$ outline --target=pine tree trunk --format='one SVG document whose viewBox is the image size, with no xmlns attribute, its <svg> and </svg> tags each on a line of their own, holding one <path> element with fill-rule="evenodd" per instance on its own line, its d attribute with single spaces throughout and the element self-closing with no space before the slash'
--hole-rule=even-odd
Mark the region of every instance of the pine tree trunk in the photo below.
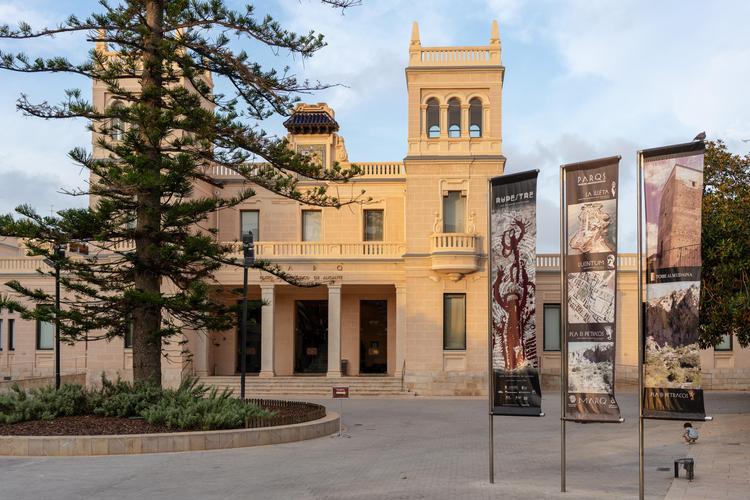
<svg viewBox="0 0 750 500">
<path fill-rule="evenodd" d="M 154 181 L 137 194 L 137 235 L 135 243 L 137 261 L 134 271 L 134 288 L 148 297 L 135 308 L 133 322 L 133 381 L 145 381 L 161 385 L 161 307 L 157 301 L 160 291 L 160 277 L 149 270 L 160 265 L 160 242 L 154 237 L 160 233 L 161 217 L 161 194 L 156 181 L 160 172 L 160 134 L 154 132 L 159 126 L 159 118 L 162 82 L 162 61 L 159 46 L 162 40 L 164 0 L 147 0 L 146 5 L 146 22 L 149 33 L 143 60 L 143 71 L 141 81 L 143 103 L 147 110 L 141 133 L 147 148 L 146 154 L 148 159 L 144 167 Z"/>
</svg>

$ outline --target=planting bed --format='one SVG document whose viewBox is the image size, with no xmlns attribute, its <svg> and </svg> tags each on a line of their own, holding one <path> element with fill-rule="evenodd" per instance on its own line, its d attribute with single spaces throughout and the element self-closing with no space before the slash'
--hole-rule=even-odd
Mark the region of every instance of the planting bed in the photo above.
<svg viewBox="0 0 750 500">
<path fill-rule="evenodd" d="M 123 418 L 88 415 L 82 416 L 63 416 L 48 420 L 35 420 L 9 424 L 0 424 L 0 435 L 31 436 L 116 435 L 142 434 L 197 431 L 201 429 L 171 429 L 162 425 L 151 424 L 140 418 Z M 301 423 L 325 417 L 325 408 L 316 404 L 300 402 L 277 400 L 258 400 L 247 401 L 273 412 L 273 416 L 252 418 L 246 422 L 248 428 L 255 427 L 268 427 Z"/>
</svg>

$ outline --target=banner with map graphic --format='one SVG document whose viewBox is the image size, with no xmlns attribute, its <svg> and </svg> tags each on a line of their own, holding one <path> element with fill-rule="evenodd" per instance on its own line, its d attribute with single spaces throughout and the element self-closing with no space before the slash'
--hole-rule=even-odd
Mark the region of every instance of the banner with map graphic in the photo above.
<svg viewBox="0 0 750 500">
<path fill-rule="evenodd" d="M 615 375 L 617 262 L 617 207 L 619 156 L 564 166 L 565 197 L 564 216 L 565 225 L 564 272 L 566 279 L 566 317 L 565 338 L 567 354 L 566 365 L 567 381 L 565 418 L 576 421 L 621 422 L 619 408 L 614 395 Z"/>
<path fill-rule="evenodd" d="M 520 173 L 490 179 L 489 234 L 490 337 L 492 373 L 490 377 L 490 391 L 493 410 L 493 415 L 514 415 L 541 416 L 541 393 L 536 343 L 535 313 L 536 271 L 536 185 L 538 170 Z"/>
<path fill-rule="evenodd" d="M 701 140 L 690 143 L 642 151 L 646 229 L 646 301 L 644 319 L 645 354 L 644 395 L 644 418 L 704 420 L 705 413 L 701 383 L 700 350 L 698 339 L 701 263 L 701 215 L 705 145 Z"/>
</svg>

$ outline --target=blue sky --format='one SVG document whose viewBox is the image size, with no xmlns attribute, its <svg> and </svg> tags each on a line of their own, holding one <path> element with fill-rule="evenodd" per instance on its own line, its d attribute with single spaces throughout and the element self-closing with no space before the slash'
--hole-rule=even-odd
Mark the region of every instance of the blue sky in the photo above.
<svg viewBox="0 0 750 500">
<path fill-rule="evenodd" d="M 540 168 L 540 251 L 558 251 L 558 164 L 621 154 L 620 251 L 635 250 L 635 154 L 637 149 L 690 140 L 699 131 L 706 130 L 710 138 L 724 138 L 734 152 L 747 153 L 750 146 L 750 102 L 750 29 L 750 2 L 742 1 L 526 1 L 522 0 L 450 1 L 363 0 L 362 5 L 342 13 L 311 0 L 256 1 L 259 14 L 271 13 L 288 29 L 303 32 L 314 29 L 325 34 L 329 45 L 312 58 L 304 61 L 250 43 L 245 47 L 262 62 L 280 67 L 288 64 L 297 75 L 341 85 L 303 99 L 312 102 L 326 101 L 334 108 L 352 161 L 401 160 L 406 152 L 406 95 L 404 75 L 412 20 L 419 21 L 422 45 L 482 45 L 488 43 L 491 19 L 498 19 L 506 74 L 503 101 L 504 151 L 509 172 Z M 85 182 L 85 174 L 65 156 L 72 147 L 91 144 L 83 122 L 47 122 L 25 117 L 15 110 L 15 100 L 22 91 L 36 101 L 60 99 L 64 88 L 91 88 L 86 80 L 60 75 L 31 76 L 0 72 L 0 116 L 4 131 L 0 136 L 0 212 L 6 212 L 27 201 L 45 211 L 86 203 L 57 193 L 60 186 L 76 186 Z M 0 21 L 28 20 L 33 26 L 53 25 L 69 13 L 84 14 L 96 2 L 85 0 L 0 0 Z M 88 50 L 80 37 L 62 36 L 20 44 L 0 41 L 1 50 L 25 50 L 31 55 L 65 55 L 76 61 Z M 263 125 L 272 133 L 283 134 L 279 119 Z M 229 0 L 229 4 L 240 6 L 246 2 Z"/>
</svg>

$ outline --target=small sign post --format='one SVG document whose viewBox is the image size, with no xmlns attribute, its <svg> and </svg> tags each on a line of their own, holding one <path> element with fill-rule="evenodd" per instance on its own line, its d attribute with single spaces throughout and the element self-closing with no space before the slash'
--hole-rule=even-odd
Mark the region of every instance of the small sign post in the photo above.
<svg viewBox="0 0 750 500">
<path fill-rule="evenodd" d="M 342 437 L 342 430 L 343 408 L 343 399 L 349 399 L 349 386 L 340 386 L 338 387 L 332 387 L 332 395 L 333 399 L 339 399 L 339 407 L 340 411 L 339 420 L 339 430 L 338 437 Z"/>
</svg>

